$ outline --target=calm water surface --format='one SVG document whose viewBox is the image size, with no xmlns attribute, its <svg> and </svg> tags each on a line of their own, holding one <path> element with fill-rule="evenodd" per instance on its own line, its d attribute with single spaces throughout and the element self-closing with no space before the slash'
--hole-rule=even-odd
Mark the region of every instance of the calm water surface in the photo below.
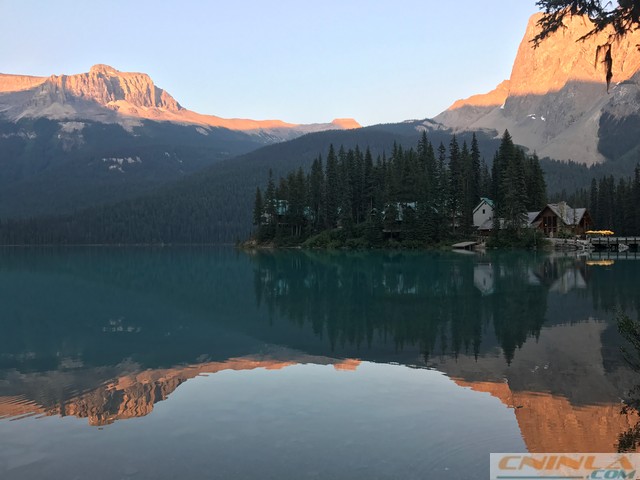
<svg viewBox="0 0 640 480">
<path fill-rule="evenodd" d="M 621 401 L 631 399 L 640 377 L 623 359 L 616 321 L 617 310 L 637 317 L 640 300 L 640 261 L 634 256 L 602 258 L 524 254 L 460 255 L 456 254 L 268 252 L 247 254 L 228 249 L 136 249 L 0 250 L 0 478 L 5 479 L 360 479 L 488 478 L 489 452 L 616 452 L 619 438 L 640 421 L 635 411 L 621 412 Z"/>
</svg>

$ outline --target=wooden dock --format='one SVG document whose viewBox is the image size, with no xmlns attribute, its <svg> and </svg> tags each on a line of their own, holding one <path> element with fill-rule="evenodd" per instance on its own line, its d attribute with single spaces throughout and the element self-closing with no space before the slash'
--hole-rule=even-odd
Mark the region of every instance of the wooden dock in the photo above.
<svg viewBox="0 0 640 480">
<path fill-rule="evenodd" d="M 465 241 L 467 242 L 462 242 L 452 245 L 453 250 L 465 250 L 469 251 L 473 250 L 475 246 L 479 245 L 479 243 L 475 241 Z"/>
<path fill-rule="evenodd" d="M 604 236 L 602 237 L 594 237 L 589 239 L 589 243 L 593 246 L 594 250 L 599 251 L 622 251 L 631 250 L 638 251 L 640 243 L 640 236 L 630 236 L 621 237 L 615 236 Z"/>
</svg>

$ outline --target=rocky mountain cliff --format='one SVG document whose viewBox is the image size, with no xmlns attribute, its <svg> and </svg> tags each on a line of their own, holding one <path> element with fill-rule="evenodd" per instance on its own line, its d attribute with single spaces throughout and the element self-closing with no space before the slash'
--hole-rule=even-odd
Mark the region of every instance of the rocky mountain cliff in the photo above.
<svg viewBox="0 0 640 480">
<path fill-rule="evenodd" d="M 184 108 L 168 93 L 155 85 L 148 74 L 119 71 L 107 65 L 97 64 L 86 73 L 46 77 L 36 77 L 0 74 L 0 113 L 6 119 L 14 121 L 24 118 L 45 118 L 57 120 L 86 120 L 120 124 L 128 128 L 139 126 L 141 119 L 191 124 L 203 127 L 221 127 L 259 135 L 269 141 L 287 140 L 306 133 L 334 129 L 347 129 L 361 127 L 354 119 L 337 119 L 330 123 L 302 125 L 273 120 L 227 119 L 211 115 L 203 115 Z"/>
<path fill-rule="evenodd" d="M 608 92 L 603 66 L 595 61 L 597 46 L 606 43 L 609 32 L 603 32 L 584 41 L 578 40 L 593 27 L 587 18 L 575 17 L 565 22 L 566 28 L 557 32 L 534 49 L 531 41 L 538 31 L 537 23 L 540 14 L 531 17 L 524 37 L 519 48 L 510 77 L 491 92 L 455 102 L 449 109 L 437 116 L 435 120 L 458 130 L 491 129 L 500 133 L 507 128 L 519 142 L 540 155 L 561 160 L 569 160 L 590 165 L 634 153 L 638 147 L 637 136 L 633 131 L 637 125 L 640 112 L 640 30 L 613 45 L 613 82 Z"/>
<path fill-rule="evenodd" d="M 119 71 L 107 65 L 95 65 L 86 73 L 45 77 L 0 74 L 0 218 L 69 212 L 93 205 L 117 201 L 142 195 L 166 183 L 178 180 L 223 160 L 314 132 L 335 131 L 342 132 L 360 127 L 353 119 L 337 119 L 330 123 L 301 125 L 275 120 L 228 119 L 196 113 L 183 107 L 169 93 L 158 87 L 147 74 Z"/>
</svg>

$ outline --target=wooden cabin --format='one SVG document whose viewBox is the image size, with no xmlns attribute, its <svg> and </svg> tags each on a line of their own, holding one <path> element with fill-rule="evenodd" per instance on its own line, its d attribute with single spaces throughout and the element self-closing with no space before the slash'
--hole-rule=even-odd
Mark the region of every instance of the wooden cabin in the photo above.
<svg viewBox="0 0 640 480">
<path fill-rule="evenodd" d="M 556 204 L 549 204 L 541 211 L 529 216 L 530 227 L 542 231 L 545 236 L 553 238 L 564 232 L 574 235 L 584 235 L 586 231 L 592 228 L 593 222 L 590 214 L 586 208 L 572 208 L 565 202 L 561 202 Z"/>
</svg>

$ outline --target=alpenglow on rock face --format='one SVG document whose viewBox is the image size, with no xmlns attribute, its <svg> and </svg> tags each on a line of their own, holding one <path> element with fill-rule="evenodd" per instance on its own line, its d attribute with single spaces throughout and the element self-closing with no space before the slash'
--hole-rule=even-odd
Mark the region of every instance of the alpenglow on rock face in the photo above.
<svg viewBox="0 0 640 480">
<path fill-rule="evenodd" d="M 332 122 L 302 125 L 275 120 L 227 119 L 211 115 L 203 115 L 184 108 L 169 93 L 155 85 L 150 76 L 144 73 L 122 72 L 108 65 L 98 64 L 85 73 L 44 77 L 16 75 L 0 73 L 0 155 L 3 164 L 0 170 L 0 218 L 66 213 L 87 207 L 141 196 L 160 186 L 203 170 L 220 161 L 230 160 L 268 145 L 294 139 L 310 132 L 359 128 L 358 123 L 350 119 L 337 119 Z"/>
<path fill-rule="evenodd" d="M 127 102 L 132 106 L 163 109 L 175 111 L 183 110 L 178 102 L 169 94 L 156 86 L 148 75 L 143 73 L 135 73 L 121 72 L 107 65 L 98 64 L 93 66 L 88 73 L 68 76 L 51 77 L 47 85 L 54 90 L 54 94 L 59 92 L 64 94 L 96 101 L 103 106 L 112 106 L 121 101 Z"/>
<path fill-rule="evenodd" d="M 199 125 L 207 127 L 220 127 L 263 135 L 272 141 L 287 140 L 309 132 L 322 130 L 358 128 L 359 124 L 354 119 L 337 119 L 330 123 L 302 125 L 273 120 L 227 119 L 211 115 L 203 115 L 184 108 L 168 93 L 155 85 L 148 74 L 133 72 L 122 72 L 108 65 L 99 64 L 92 66 L 88 73 L 43 77 L 0 74 L 0 116 L 13 122 L 22 118 L 46 118 L 58 120 L 86 120 L 120 124 L 128 128 L 139 125 L 141 119 Z"/>
<path fill-rule="evenodd" d="M 540 155 L 563 160 L 571 160 L 589 165 L 622 156 L 637 147 L 637 140 L 624 142 L 624 148 L 611 147 L 611 122 L 618 124 L 623 120 L 627 123 L 640 114 L 640 103 L 637 98 L 640 93 L 640 53 L 637 47 L 640 42 L 640 32 L 636 31 L 615 44 L 613 48 L 613 82 L 608 92 L 603 66 L 595 62 L 597 46 L 605 43 L 610 33 L 604 32 L 583 41 L 578 40 L 593 27 L 587 18 L 574 17 L 566 21 L 566 28 L 558 31 L 534 49 L 531 41 L 538 31 L 537 22 L 540 18 L 539 13 L 531 18 L 515 59 L 510 79 L 500 84 L 494 91 L 456 102 L 448 109 L 434 119 L 457 130 L 494 129 L 500 133 L 507 128 L 519 142 Z M 616 135 L 626 135 L 625 129 L 616 128 Z"/>
</svg>

